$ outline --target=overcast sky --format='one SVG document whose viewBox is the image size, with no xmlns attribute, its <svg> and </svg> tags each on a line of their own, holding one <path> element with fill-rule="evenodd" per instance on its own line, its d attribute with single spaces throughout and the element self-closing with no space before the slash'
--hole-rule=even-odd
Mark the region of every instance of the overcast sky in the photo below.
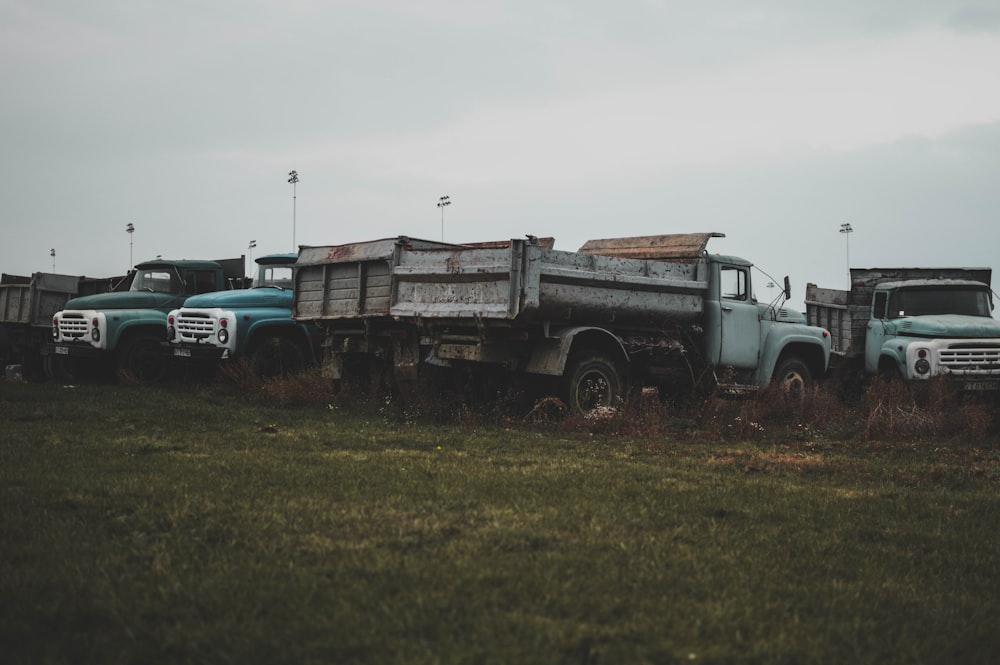
<svg viewBox="0 0 1000 665">
<path fill-rule="evenodd" d="M 666 0 L 120 0 L 0 0 L 0 156 L 0 271 L 17 274 L 51 270 L 54 247 L 56 272 L 97 276 L 120 274 L 129 266 L 128 222 L 135 225 L 133 258 L 223 258 L 248 253 L 286 252 L 295 244 L 326 245 L 399 235 L 441 239 L 440 195 L 451 196 L 444 214 L 444 239 L 459 242 L 539 235 L 555 236 L 557 249 L 575 250 L 590 238 L 700 231 L 724 232 L 709 250 L 744 256 L 776 278 L 791 275 L 799 308 L 806 281 L 843 289 L 848 255 L 854 267 L 1000 265 L 1000 2 L 944 0 L 715 0 L 695 3 Z M 293 231 L 293 168 L 299 174 Z"/>
</svg>

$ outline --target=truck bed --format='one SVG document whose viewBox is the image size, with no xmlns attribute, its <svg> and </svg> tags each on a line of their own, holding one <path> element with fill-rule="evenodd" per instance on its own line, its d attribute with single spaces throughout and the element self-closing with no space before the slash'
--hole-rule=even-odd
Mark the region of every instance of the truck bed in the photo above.
<svg viewBox="0 0 1000 665">
<path fill-rule="evenodd" d="M 80 277 L 50 273 L 35 273 L 30 277 L 3 274 L 0 278 L 0 323 L 15 324 L 23 324 L 48 327 L 52 326 L 52 316 L 61 309 L 67 300 L 78 293 Z"/>
<path fill-rule="evenodd" d="M 347 245 L 301 248 L 297 265 L 294 313 L 299 320 L 337 321 L 365 317 L 382 317 L 511 323 L 548 322 L 653 326 L 700 319 L 708 286 L 703 262 L 695 257 L 673 260 L 647 260 L 552 250 L 550 244 L 520 239 L 466 246 L 403 238 L 395 238 Z"/>
</svg>

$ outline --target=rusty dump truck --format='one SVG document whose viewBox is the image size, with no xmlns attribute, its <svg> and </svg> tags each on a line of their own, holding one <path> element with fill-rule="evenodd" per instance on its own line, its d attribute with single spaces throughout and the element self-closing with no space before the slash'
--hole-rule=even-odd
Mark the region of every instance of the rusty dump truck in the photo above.
<svg viewBox="0 0 1000 665">
<path fill-rule="evenodd" d="M 803 314 L 755 300 L 749 262 L 740 258 L 707 254 L 705 244 L 719 233 L 697 233 L 589 241 L 577 252 L 555 250 L 551 239 L 534 238 L 460 245 L 401 237 L 334 246 L 300 247 L 292 316 L 321 326 L 324 367 L 334 379 L 388 375 L 396 384 L 414 381 L 423 370 L 445 376 L 472 378 L 465 385 L 480 387 L 510 378 L 542 395 L 559 396 L 574 413 L 613 405 L 629 387 L 657 387 L 662 396 L 684 394 L 708 384 L 739 391 L 760 388 L 775 380 L 800 389 L 826 372 L 831 346 L 827 330 L 806 325 Z"/>
<path fill-rule="evenodd" d="M 0 370 L 9 367 L 24 378 L 38 380 L 52 373 L 48 362 L 49 358 L 43 353 L 49 341 L 53 315 L 62 308 L 69 299 L 79 296 L 115 291 L 127 287 L 128 275 L 104 278 L 96 278 L 40 272 L 27 276 L 0 274 Z"/>
<path fill-rule="evenodd" d="M 1000 390 L 1000 323 L 992 315 L 991 268 L 851 268 L 849 290 L 823 288 L 811 283 L 806 288 L 807 317 L 810 323 L 828 328 L 832 336 L 831 374 L 845 387 L 861 388 L 870 377 L 898 378 L 916 383 L 938 376 L 947 376 L 960 390 Z"/>
</svg>

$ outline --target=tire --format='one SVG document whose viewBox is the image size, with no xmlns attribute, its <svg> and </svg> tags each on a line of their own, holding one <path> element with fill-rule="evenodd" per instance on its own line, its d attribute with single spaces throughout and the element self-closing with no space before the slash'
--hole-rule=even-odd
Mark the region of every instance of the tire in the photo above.
<svg viewBox="0 0 1000 665">
<path fill-rule="evenodd" d="M 256 375 L 260 378 L 287 377 L 301 372 L 305 365 L 305 355 L 300 346 L 289 338 L 278 335 L 274 335 L 263 339 L 255 345 L 250 355 L 251 363 Z"/>
<path fill-rule="evenodd" d="M 118 369 L 127 373 L 137 382 L 143 384 L 149 384 L 161 382 L 166 376 L 168 359 L 161 347 L 161 339 L 151 334 L 141 334 L 127 340 L 118 352 Z"/>
<path fill-rule="evenodd" d="M 803 397 L 811 388 L 813 384 L 812 373 L 807 364 L 797 357 L 790 357 L 781 361 L 776 368 L 771 381 L 786 395 L 798 398 Z"/>
<path fill-rule="evenodd" d="M 571 356 L 567 364 L 563 396 L 570 412 L 579 415 L 585 415 L 601 407 L 612 407 L 620 401 L 623 395 L 623 373 L 620 366 L 603 353 L 589 352 L 576 357 Z"/>
</svg>

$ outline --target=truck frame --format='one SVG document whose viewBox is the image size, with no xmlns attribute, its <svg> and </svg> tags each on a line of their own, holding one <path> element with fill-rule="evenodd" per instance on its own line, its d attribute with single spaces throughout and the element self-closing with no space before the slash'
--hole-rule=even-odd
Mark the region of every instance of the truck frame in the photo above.
<svg viewBox="0 0 1000 665">
<path fill-rule="evenodd" d="M 544 392 L 559 395 L 573 412 L 580 413 L 615 404 L 630 387 L 656 386 L 664 397 L 688 393 L 705 383 L 734 391 L 756 390 L 776 379 L 790 388 L 804 389 L 827 370 L 830 343 L 827 331 L 806 325 L 801 313 L 757 301 L 752 292 L 751 263 L 741 258 L 707 254 L 704 246 L 719 233 L 699 233 L 589 241 L 579 252 L 554 250 L 551 239 L 536 238 L 458 245 L 401 237 L 346 245 L 299 248 L 293 313 L 296 320 L 316 322 L 323 330 L 323 366 L 333 379 L 384 371 L 398 384 L 412 383 L 423 368 L 486 370 L 531 381 Z"/>
</svg>

